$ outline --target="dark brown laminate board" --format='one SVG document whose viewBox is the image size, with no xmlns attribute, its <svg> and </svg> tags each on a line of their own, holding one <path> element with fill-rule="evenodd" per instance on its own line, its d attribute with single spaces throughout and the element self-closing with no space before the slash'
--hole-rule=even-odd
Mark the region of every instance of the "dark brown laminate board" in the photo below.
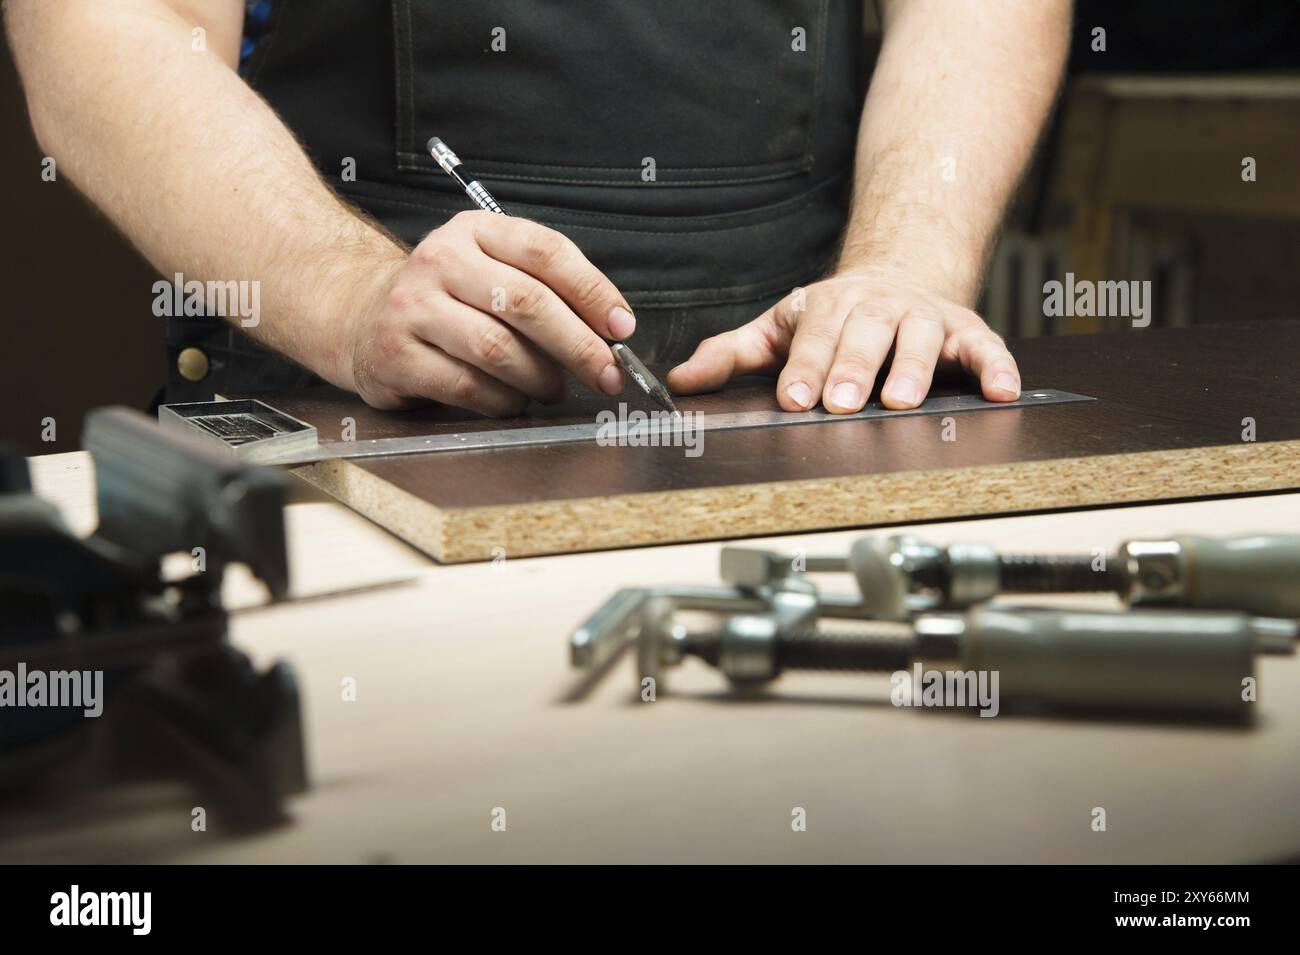
<svg viewBox="0 0 1300 955">
<path fill-rule="evenodd" d="M 1095 396 L 1090 403 L 955 414 L 956 441 L 943 441 L 941 416 L 919 416 L 704 434 L 703 455 L 689 459 L 680 448 L 605 447 L 575 444 L 315 464 L 298 469 L 303 477 L 438 559 L 453 562 L 568 551 L 1001 513 L 1273 490 L 1300 486 L 1300 393 L 1293 372 L 1300 351 L 1300 319 L 1033 340 L 1013 344 L 1027 389 L 1049 387 Z M 257 396 L 317 426 L 322 441 L 339 440 L 344 418 L 354 418 L 358 439 L 527 426 L 537 420 L 473 421 L 446 409 L 377 413 L 351 395 L 322 391 Z M 680 399 L 681 409 L 709 413 L 777 409 L 770 382 L 750 382 L 722 393 Z M 535 410 L 545 424 L 594 420 L 596 412 L 619 401 L 576 395 L 561 407 Z M 1244 418 L 1255 421 L 1256 441 L 1243 441 Z M 650 408 L 630 392 L 623 397 L 631 407 Z"/>
</svg>

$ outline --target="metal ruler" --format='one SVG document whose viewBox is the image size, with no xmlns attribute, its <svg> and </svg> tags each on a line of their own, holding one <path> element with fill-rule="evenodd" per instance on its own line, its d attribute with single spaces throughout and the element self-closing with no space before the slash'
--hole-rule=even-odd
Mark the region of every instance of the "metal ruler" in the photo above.
<svg viewBox="0 0 1300 955">
<path fill-rule="evenodd" d="M 165 405 L 159 409 L 160 424 L 165 430 L 184 431 L 222 447 L 248 463 L 295 465 L 335 459 L 358 459 L 465 451 L 483 451 L 572 443 L 607 443 L 613 445 L 679 447 L 698 434 L 750 429 L 836 423 L 872 419 L 1001 410 L 1092 401 L 1092 397 L 1051 389 L 1025 392 L 1014 402 L 994 403 L 973 395 L 931 397 L 916 409 L 892 410 L 873 402 L 854 414 L 831 414 L 822 409 L 805 412 L 766 411 L 725 413 L 689 412 L 679 419 L 660 411 L 634 411 L 611 422 L 588 422 L 349 441 L 319 442 L 315 427 L 260 401 L 250 399 Z"/>
</svg>

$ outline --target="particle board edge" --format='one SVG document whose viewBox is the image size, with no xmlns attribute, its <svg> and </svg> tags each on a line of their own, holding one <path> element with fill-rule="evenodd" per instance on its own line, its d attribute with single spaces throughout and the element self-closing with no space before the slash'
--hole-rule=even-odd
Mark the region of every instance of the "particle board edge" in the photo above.
<svg viewBox="0 0 1300 955">
<path fill-rule="evenodd" d="M 296 470 L 308 481 L 443 564 L 488 560 L 500 554 L 515 557 L 916 522 L 930 520 L 1281 490 L 1300 486 L 1300 439 L 1021 462 L 971 467 L 763 483 L 466 508 L 440 508 L 345 460 L 325 462 Z"/>
<path fill-rule="evenodd" d="M 444 511 L 343 459 L 335 459 L 292 468 L 293 473 L 354 511 L 423 552 L 442 562 L 446 551 Z"/>
</svg>

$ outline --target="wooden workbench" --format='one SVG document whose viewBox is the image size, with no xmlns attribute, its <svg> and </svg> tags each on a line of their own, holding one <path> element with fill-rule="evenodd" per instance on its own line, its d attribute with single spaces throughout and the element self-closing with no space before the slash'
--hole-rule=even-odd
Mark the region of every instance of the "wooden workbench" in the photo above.
<svg viewBox="0 0 1300 955">
<path fill-rule="evenodd" d="M 684 665 L 671 675 L 676 695 L 643 704 L 634 694 L 631 670 L 620 667 L 583 703 L 560 702 L 570 683 L 565 637 L 586 613 L 623 585 L 715 581 L 718 544 L 706 543 L 440 567 L 335 504 L 308 501 L 288 509 L 295 592 L 315 599 L 236 614 L 232 639 L 262 664 L 281 657 L 294 664 L 304 692 L 312 791 L 291 803 L 293 822 L 265 835 L 235 840 L 190 830 L 192 798 L 156 794 L 149 811 L 137 812 L 111 801 L 92 810 L 43 807 L 20 834 L 0 844 L 0 861 L 362 862 L 397 861 L 1246 862 L 1300 857 L 1300 659 L 1267 657 L 1259 663 L 1260 713 L 1253 729 L 1012 717 L 990 719 L 893 709 L 886 677 L 786 675 L 761 702 L 730 700 L 719 675 L 702 665 Z M 1005 549 L 1090 550 L 1133 536 L 1169 533 L 1300 532 L 1300 493 L 934 524 L 914 529 L 937 542 L 979 538 Z M 62 503 L 81 529 L 93 524 L 88 459 L 78 453 L 34 460 L 37 490 Z M 841 550 L 856 534 L 840 532 L 754 542 L 815 553 Z M 794 807 L 806 810 L 807 832 L 790 829 Z M 1107 831 L 1091 829 L 1094 806 L 1106 809 Z M 357 701 L 343 702 L 341 681 L 356 679 Z M 506 809 L 506 832 L 490 827 L 497 807 Z"/>
</svg>

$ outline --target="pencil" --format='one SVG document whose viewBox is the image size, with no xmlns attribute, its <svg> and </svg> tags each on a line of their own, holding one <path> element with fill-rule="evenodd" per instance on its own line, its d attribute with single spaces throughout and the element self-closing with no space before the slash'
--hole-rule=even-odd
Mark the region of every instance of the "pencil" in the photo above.
<svg viewBox="0 0 1300 955">
<path fill-rule="evenodd" d="M 491 194 L 441 139 L 434 137 L 427 142 L 428 150 L 441 169 L 460 185 L 470 199 L 481 209 L 498 214 L 507 214 Z M 621 342 L 611 342 L 611 351 L 621 367 L 642 391 L 675 416 L 681 416 L 667 389 L 649 370 L 627 345 Z"/>
</svg>

